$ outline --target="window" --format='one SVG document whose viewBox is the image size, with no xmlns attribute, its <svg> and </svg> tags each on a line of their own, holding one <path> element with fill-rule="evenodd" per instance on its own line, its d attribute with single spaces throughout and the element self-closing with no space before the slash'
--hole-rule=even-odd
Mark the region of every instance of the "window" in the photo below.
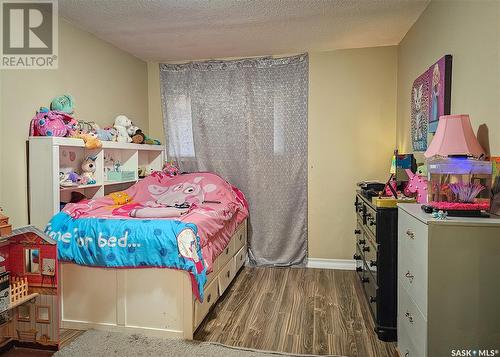
<svg viewBox="0 0 500 357">
<path fill-rule="evenodd" d="M 46 305 L 37 305 L 36 308 L 36 322 L 39 323 L 50 323 L 50 306 Z"/>
<path fill-rule="evenodd" d="M 31 319 L 31 309 L 29 304 L 24 304 L 17 307 L 17 319 L 18 321 L 22 321 L 29 322 Z"/>
<path fill-rule="evenodd" d="M 25 251 L 25 274 L 40 274 L 40 250 L 36 248 L 26 248 Z"/>
</svg>

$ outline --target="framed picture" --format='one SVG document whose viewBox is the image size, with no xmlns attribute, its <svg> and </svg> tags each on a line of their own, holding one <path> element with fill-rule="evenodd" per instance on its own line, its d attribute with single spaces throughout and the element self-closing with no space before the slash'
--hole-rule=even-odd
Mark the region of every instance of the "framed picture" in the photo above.
<svg viewBox="0 0 500 357">
<path fill-rule="evenodd" d="M 44 258 L 42 261 L 42 274 L 45 275 L 50 276 L 54 276 L 55 274 L 55 259 L 49 258 Z"/>
<path fill-rule="evenodd" d="M 415 80 L 412 87 L 411 98 L 411 134 L 412 146 L 414 151 L 425 151 L 437 128 L 440 116 L 450 114 L 451 106 L 451 79 L 452 59 L 452 55 L 445 55 L 430 67 Z"/>
</svg>

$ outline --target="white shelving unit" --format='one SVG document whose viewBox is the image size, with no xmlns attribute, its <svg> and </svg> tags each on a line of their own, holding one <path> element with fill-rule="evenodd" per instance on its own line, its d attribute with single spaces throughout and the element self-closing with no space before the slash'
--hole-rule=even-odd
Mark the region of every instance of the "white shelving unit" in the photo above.
<svg viewBox="0 0 500 357">
<path fill-rule="evenodd" d="M 153 145 L 109 142 L 103 141 L 101 149 L 87 150 L 82 139 L 54 137 L 29 137 L 29 177 L 30 211 L 31 223 L 40 229 L 44 229 L 50 218 L 60 210 L 60 203 L 70 201 L 71 192 L 76 191 L 83 194 L 88 198 L 94 198 L 101 197 L 110 193 L 126 189 L 138 181 L 138 167 L 144 167 L 148 170 L 161 170 L 165 157 L 163 145 Z M 89 155 L 96 155 L 96 184 L 83 185 L 70 187 L 59 187 L 59 172 L 74 171 L 81 174 L 81 162 Z M 121 171 L 131 171 L 135 173 L 134 178 L 122 181 L 107 181 L 107 172 L 113 169 L 113 162 L 120 162 Z"/>
</svg>

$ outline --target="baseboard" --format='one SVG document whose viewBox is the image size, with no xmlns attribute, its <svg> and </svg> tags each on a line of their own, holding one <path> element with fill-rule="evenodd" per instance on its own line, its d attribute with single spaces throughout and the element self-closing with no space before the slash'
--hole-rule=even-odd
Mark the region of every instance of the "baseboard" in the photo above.
<svg viewBox="0 0 500 357">
<path fill-rule="evenodd" d="M 335 259 L 313 258 L 308 258 L 307 268 L 312 268 L 329 269 L 348 270 L 355 270 L 356 265 L 355 260 L 351 259 Z"/>
</svg>

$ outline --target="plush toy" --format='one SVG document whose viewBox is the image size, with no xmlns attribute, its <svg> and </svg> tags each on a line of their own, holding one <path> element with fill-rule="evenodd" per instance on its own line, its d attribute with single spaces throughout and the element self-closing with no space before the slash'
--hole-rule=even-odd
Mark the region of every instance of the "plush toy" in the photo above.
<svg viewBox="0 0 500 357">
<path fill-rule="evenodd" d="M 100 129 L 100 128 L 96 130 L 97 137 L 101 140 L 104 141 L 116 141 L 117 136 L 117 132 L 115 128 L 111 127 L 107 127 L 107 128 Z"/>
<path fill-rule="evenodd" d="M 180 171 L 176 164 L 175 165 L 174 161 L 170 161 L 165 163 L 163 170 L 162 170 L 164 174 L 170 177 L 172 177 L 176 176 L 180 174 Z"/>
<path fill-rule="evenodd" d="M 137 133 L 136 132 L 140 130 L 140 128 L 136 126 L 132 123 L 127 129 L 127 132 L 131 138 L 133 136 Z"/>
<path fill-rule="evenodd" d="M 82 172 L 82 184 L 95 184 L 96 182 L 95 174 L 96 168 L 96 156 L 89 156 L 82 162 L 81 166 Z"/>
<path fill-rule="evenodd" d="M 119 115 L 115 118 L 114 125 L 115 130 L 116 128 L 117 134 L 117 141 L 120 142 L 128 143 L 132 142 L 132 140 L 128 133 L 127 129 L 132 125 L 132 124 L 131 120 L 124 115 Z"/>
<path fill-rule="evenodd" d="M 161 145 L 161 142 L 159 140 L 151 138 L 145 135 L 145 137 L 144 144 L 155 145 Z"/>
<path fill-rule="evenodd" d="M 59 182 L 61 187 L 71 187 L 78 186 L 81 182 L 81 177 L 76 172 L 72 171 L 67 173 L 61 172 L 59 174 Z"/>
<path fill-rule="evenodd" d="M 72 131 L 77 129 L 77 122 L 69 115 L 63 112 L 51 111 L 44 107 L 41 107 L 40 109 L 32 119 L 30 125 L 30 136 L 52 136 L 63 137 L 68 135 Z"/>
<path fill-rule="evenodd" d="M 146 137 L 142 131 L 141 129 L 137 129 L 135 133 L 131 138 L 132 138 L 132 142 L 138 144 L 143 144 L 146 138 Z"/>
<path fill-rule="evenodd" d="M 74 132 L 71 136 L 75 138 L 79 138 L 83 139 L 85 143 L 85 147 L 88 149 L 94 149 L 101 148 L 102 146 L 102 142 L 98 139 L 96 134 L 90 133 L 85 133 L 81 132 L 77 131 L 79 132 Z"/>
<path fill-rule="evenodd" d="M 74 112 L 74 102 L 72 96 L 68 94 L 54 98 L 52 101 L 50 105 L 51 110 L 62 112 L 72 115 Z"/>
</svg>

